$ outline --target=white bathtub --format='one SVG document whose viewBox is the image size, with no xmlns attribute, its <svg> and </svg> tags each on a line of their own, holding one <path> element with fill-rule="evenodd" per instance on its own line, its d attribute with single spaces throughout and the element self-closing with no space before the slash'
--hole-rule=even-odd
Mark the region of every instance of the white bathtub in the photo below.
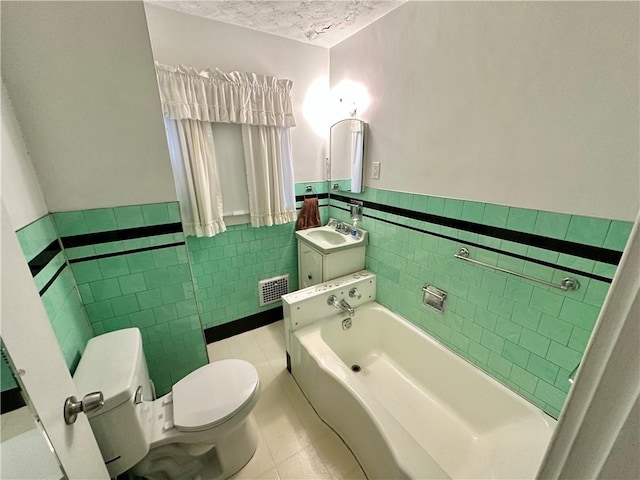
<svg viewBox="0 0 640 480">
<path fill-rule="evenodd" d="M 318 414 L 344 439 L 356 456 L 369 478 L 384 478 L 529 479 L 534 478 L 556 422 L 537 408 L 443 346 L 402 318 L 373 301 L 357 307 L 351 329 L 343 330 L 340 323 L 347 316 L 333 309 L 329 317 L 291 332 L 289 340 L 292 373 Z M 351 365 L 361 366 L 359 373 L 352 370 Z"/>
</svg>

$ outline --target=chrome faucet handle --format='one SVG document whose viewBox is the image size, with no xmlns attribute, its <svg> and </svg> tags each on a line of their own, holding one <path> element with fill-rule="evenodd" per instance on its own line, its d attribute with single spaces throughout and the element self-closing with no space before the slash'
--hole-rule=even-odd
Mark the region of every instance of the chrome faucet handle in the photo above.
<svg viewBox="0 0 640 480">
<path fill-rule="evenodd" d="M 337 301 L 337 297 L 334 295 L 330 295 L 327 300 L 327 304 L 333 306 L 337 306 L 338 302 Z"/>
<path fill-rule="evenodd" d="M 362 295 L 361 294 L 356 287 L 354 287 L 349 290 L 349 297 L 357 299 L 360 299 Z"/>
</svg>

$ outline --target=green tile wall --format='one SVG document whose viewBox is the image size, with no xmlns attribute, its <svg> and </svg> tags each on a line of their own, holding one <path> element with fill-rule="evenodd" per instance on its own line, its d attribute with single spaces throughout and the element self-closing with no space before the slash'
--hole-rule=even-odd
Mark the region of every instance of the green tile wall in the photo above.
<svg viewBox="0 0 640 480">
<path fill-rule="evenodd" d="M 183 233 L 174 233 L 117 241 L 113 241 L 65 249 L 90 321 L 96 335 L 123 328 L 138 327 L 142 332 L 144 350 L 150 373 L 158 395 L 166 394 L 175 382 L 208 361 L 200 322 L 187 250 Z M 165 203 L 56 213 L 54 217 L 64 244 L 64 237 L 68 236 L 180 222 L 178 202 Z"/>
<path fill-rule="evenodd" d="M 37 289 L 41 292 L 41 298 L 57 339 L 64 358 L 69 370 L 73 372 L 88 341 L 93 335 L 93 331 L 88 321 L 71 271 L 65 260 L 64 254 L 61 250 L 34 278 Z M 20 244 L 28 263 L 35 257 L 53 241 L 58 238 L 51 215 L 47 215 L 16 232 Z M 62 266 L 63 268 L 59 274 L 46 290 L 43 290 Z"/>
<path fill-rule="evenodd" d="M 280 304 L 271 304 L 260 308 L 258 293 L 258 281 L 280 275 L 289 274 L 290 290 L 296 289 L 298 283 L 297 260 L 297 247 L 295 239 L 295 222 L 282 225 L 254 228 L 249 225 L 228 226 L 227 231 L 212 237 L 188 237 L 187 241 L 195 280 L 196 292 L 204 328 L 210 328 L 273 308 Z M 327 192 L 326 182 L 304 182 L 295 185 L 296 195 L 304 195 L 306 186 L 311 185 L 318 194 Z M 327 222 L 328 209 L 326 206 L 320 208 L 322 222 Z M 327 200 L 319 201 L 320 205 L 327 205 Z M 302 202 L 298 202 L 296 206 L 301 207 Z"/>
<path fill-rule="evenodd" d="M 568 376 L 581 358 L 609 287 L 609 283 L 574 274 L 581 284 L 580 290 L 565 292 L 459 260 L 452 257 L 467 241 L 612 278 L 616 266 L 432 224 L 382 212 L 365 210 L 365 214 L 452 237 L 448 240 L 365 217 L 361 225 L 371 233 L 366 255 L 366 267 L 378 275 L 378 301 L 407 319 L 503 383 L 557 418 L 569 389 Z M 363 194 L 340 194 L 383 204 L 596 246 L 622 251 L 631 229 L 630 223 L 404 193 L 367 188 Z M 559 282 L 566 274 L 561 270 L 474 247 L 468 247 L 472 258 L 554 282 Z M 427 282 L 449 292 L 445 314 L 435 313 L 423 307 L 421 288 Z M 349 222 L 348 212 L 330 206 L 330 216 Z M 344 207 L 344 203 L 333 200 L 331 204 Z"/>
</svg>

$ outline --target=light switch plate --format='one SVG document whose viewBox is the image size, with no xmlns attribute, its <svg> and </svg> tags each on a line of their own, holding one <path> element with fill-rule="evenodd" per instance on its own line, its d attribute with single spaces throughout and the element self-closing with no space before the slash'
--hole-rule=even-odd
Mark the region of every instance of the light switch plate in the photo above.
<svg viewBox="0 0 640 480">
<path fill-rule="evenodd" d="M 372 179 L 379 179 L 380 177 L 380 162 L 373 162 L 372 165 Z"/>
</svg>

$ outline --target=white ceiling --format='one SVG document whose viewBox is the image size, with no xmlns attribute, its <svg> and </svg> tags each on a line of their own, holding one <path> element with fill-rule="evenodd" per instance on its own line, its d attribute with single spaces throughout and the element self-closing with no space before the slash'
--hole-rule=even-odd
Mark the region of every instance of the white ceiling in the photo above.
<svg viewBox="0 0 640 480">
<path fill-rule="evenodd" d="M 186 0 L 169 1 L 161 0 L 144 0 L 148 3 L 179 11 L 276 35 L 325 47 L 331 47 L 398 7 L 407 0 L 314 0 L 206 0 L 202 1 Z"/>
</svg>

